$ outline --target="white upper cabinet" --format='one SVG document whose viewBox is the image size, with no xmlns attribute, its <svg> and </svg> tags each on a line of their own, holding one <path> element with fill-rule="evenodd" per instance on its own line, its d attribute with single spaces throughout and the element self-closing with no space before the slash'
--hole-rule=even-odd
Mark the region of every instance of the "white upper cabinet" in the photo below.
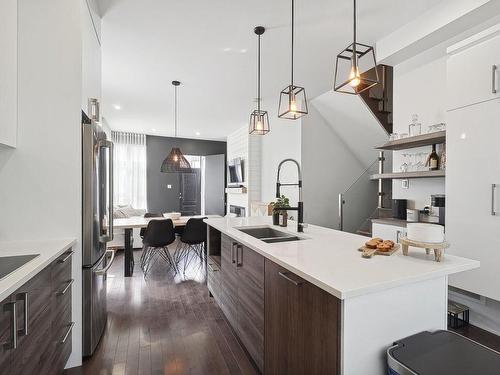
<svg viewBox="0 0 500 375">
<path fill-rule="evenodd" d="M 88 98 L 95 98 L 101 101 L 101 53 L 100 36 L 99 34 L 101 21 L 99 16 L 92 6 L 94 3 L 93 1 L 81 0 L 82 4 L 82 92 L 82 109 L 87 113 Z"/>
<path fill-rule="evenodd" d="M 494 36 L 486 36 L 482 35 L 471 38 L 450 49 L 447 65 L 447 75 L 448 97 L 447 109 L 450 110 L 493 99 L 500 98 L 500 35 L 496 34 L 491 34 Z"/>
<path fill-rule="evenodd" d="M 1 17 L 0 26 L 0 144 L 12 147 L 16 147 L 17 137 L 17 123 L 18 119 L 17 108 L 18 95 L 17 68 L 18 43 L 17 22 L 17 0 L 0 0 L 0 13 Z"/>
</svg>

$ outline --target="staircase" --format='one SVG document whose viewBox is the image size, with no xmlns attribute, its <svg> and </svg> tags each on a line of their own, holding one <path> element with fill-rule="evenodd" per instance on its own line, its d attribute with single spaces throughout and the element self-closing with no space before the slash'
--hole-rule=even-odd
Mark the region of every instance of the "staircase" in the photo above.
<svg viewBox="0 0 500 375">
<path fill-rule="evenodd" d="M 371 181 L 369 176 L 380 171 L 379 167 L 388 170 L 392 170 L 392 158 L 388 155 L 381 160 L 378 159 L 359 177 L 353 183 L 344 193 L 340 194 L 339 199 L 340 230 L 371 237 L 372 233 L 372 219 L 391 217 L 392 213 L 391 207 L 392 199 L 392 180 Z M 390 135 L 393 131 L 393 67 L 386 65 L 379 65 L 366 73 L 372 77 L 376 68 L 378 72 L 380 83 L 359 95 L 360 98 L 365 104 L 382 128 Z M 363 194 L 368 194 L 374 198 L 369 200 L 369 204 L 361 207 L 358 202 Z"/>
<path fill-rule="evenodd" d="M 379 65 L 375 68 L 373 68 L 366 73 L 367 75 L 372 76 L 374 75 L 374 69 L 377 69 L 380 83 L 372 88 L 361 93 L 359 96 L 371 112 L 388 134 L 393 133 L 393 67 L 386 65 Z"/>
</svg>

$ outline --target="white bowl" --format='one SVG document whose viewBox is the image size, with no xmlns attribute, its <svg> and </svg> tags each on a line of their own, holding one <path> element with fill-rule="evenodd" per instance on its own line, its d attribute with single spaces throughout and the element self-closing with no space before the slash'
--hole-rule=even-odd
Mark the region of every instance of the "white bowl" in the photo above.
<svg viewBox="0 0 500 375">
<path fill-rule="evenodd" d="M 177 212 L 171 212 L 169 213 L 165 213 L 164 216 L 173 220 L 177 220 L 181 217 L 181 213 Z"/>
<path fill-rule="evenodd" d="M 441 243 L 445 241 L 444 232 L 444 227 L 440 225 L 435 224 L 419 223 L 407 223 L 407 238 L 410 240 L 423 242 L 434 243 Z"/>
</svg>

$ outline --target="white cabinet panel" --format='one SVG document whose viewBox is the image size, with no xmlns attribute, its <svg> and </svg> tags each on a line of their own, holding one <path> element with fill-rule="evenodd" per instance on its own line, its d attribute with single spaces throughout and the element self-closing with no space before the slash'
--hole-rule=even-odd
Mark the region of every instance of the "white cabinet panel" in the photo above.
<svg viewBox="0 0 500 375">
<path fill-rule="evenodd" d="M 449 56 L 447 63 L 447 84 L 448 100 L 447 109 L 454 109 L 473 104 L 500 97 L 500 36 L 496 36 Z M 493 72 L 493 66 L 497 67 L 496 72 Z M 496 89 L 496 93 L 492 92 Z"/>
<path fill-rule="evenodd" d="M 449 253 L 479 260 L 482 264 L 479 269 L 458 274 L 450 277 L 450 284 L 455 286 L 500 301 L 500 216 L 492 216 L 492 184 L 500 184 L 500 152 L 498 146 L 500 135 L 500 99 L 448 112 L 447 140 L 446 215 L 446 238 L 452 244 Z M 500 198 L 497 188 L 495 200 L 497 211 Z"/>
<path fill-rule="evenodd" d="M 398 243 L 401 237 L 406 236 L 406 228 L 398 226 L 384 224 L 378 223 L 372 223 L 372 233 L 373 237 L 377 237 L 381 238 L 385 240 L 391 240 Z"/>
<path fill-rule="evenodd" d="M 82 109 L 87 113 L 88 98 L 97 98 L 101 103 L 101 77 L 102 73 L 101 64 L 101 47 L 96 30 L 98 30 L 101 21 L 98 17 L 96 13 L 90 12 L 86 0 L 82 0 L 82 88 Z"/>
<path fill-rule="evenodd" d="M 0 122 L 0 144 L 15 147 L 17 139 L 17 45 L 18 41 L 17 28 L 17 0 L 0 0 L 0 13 L 1 17 L 0 26 Z"/>
</svg>

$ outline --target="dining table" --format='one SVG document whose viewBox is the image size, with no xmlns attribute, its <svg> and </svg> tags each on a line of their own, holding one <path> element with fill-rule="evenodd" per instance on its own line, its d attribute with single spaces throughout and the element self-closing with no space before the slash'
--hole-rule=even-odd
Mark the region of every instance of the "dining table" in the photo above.
<svg viewBox="0 0 500 375">
<path fill-rule="evenodd" d="M 169 215 L 165 213 L 163 217 L 155 217 L 147 218 L 140 216 L 135 216 L 127 218 L 117 218 L 113 220 L 113 229 L 123 229 L 125 237 L 124 245 L 124 252 L 125 256 L 124 263 L 124 273 L 125 277 L 130 277 L 133 275 L 135 260 L 134 262 L 133 247 L 133 229 L 138 228 L 146 228 L 151 220 L 164 220 L 171 219 L 173 223 L 174 227 L 184 227 L 190 218 L 208 218 L 221 217 L 218 215 L 207 215 L 185 216 L 181 216 L 178 218 L 173 219 L 168 216 Z"/>
</svg>

